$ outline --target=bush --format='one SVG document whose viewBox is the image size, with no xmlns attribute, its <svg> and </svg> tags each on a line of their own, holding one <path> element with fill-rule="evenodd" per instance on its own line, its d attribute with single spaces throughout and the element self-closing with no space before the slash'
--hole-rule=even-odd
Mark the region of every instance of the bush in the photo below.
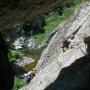
<svg viewBox="0 0 90 90">
<path fill-rule="evenodd" d="M 73 7 L 69 7 L 71 8 L 66 8 L 63 13 L 63 15 L 65 18 L 65 19 L 73 13 L 75 8 Z"/>
<path fill-rule="evenodd" d="M 26 84 L 25 80 L 18 78 L 20 77 L 15 76 L 14 83 L 13 90 L 17 90 L 21 88 L 26 85 Z"/>
<path fill-rule="evenodd" d="M 43 28 L 45 25 L 45 19 L 43 15 L 41 16 L 36 17 L 36 19 L 31 21 L 31 22 L 28 21 L 23 24 L 22 27 L 22 31 L 24 36 L 27 37 L 28 37 L 39 34 L 44 33 L 44 28 Z"/>
<path fill-rule="evenodd" d="M 35 36 L 36 39 L 39 44 L 43 43 L 46 39 L 47 40 L 48 37 L 50 32 L 54 30 L 60 23 L 64 21 L 64 17 L 59 15 L 57 12 L 50 12 L 49 15 L 46 15 L 45 18 L 46 25 L 44 27 L 45 31 L 46 32 Z"/>
<path fill-rule="evenodd" d="M 9 51 L 8 57 L 10 61 L 10 62 L 15 61 L 17 61 L 19 59 L 20 53 L 17 51 L 11 50 L 13 51 Z"/>
</svg>

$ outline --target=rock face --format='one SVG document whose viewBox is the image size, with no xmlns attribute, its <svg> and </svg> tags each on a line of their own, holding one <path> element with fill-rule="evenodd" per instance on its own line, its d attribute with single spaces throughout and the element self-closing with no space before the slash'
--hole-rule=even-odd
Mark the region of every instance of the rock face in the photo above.
<svg viewBox="0 0 90 90">
<path fill-rule="evenodd" d="M 34 62 L 34 60 L 32 58 L 28 57 L 22 57 L 22 60 L 16 64 L 19 65 L 17 66 L 23 67 L 28 64 Z"/>
<path fill-rule="evenodd" d="M 89 62 L 90 58 L 85 55 L 86 53 L 86 46 L 84 42 L 84 38 L 87 36 L 90 36 L 90 2 L 89 2 L 87 3 L 86 3 L 77 8 L 75 12 L 71 17 L 64 25 L 64 26 L 59 28 L 59 29 L 50 42 L 48 46 L 42 55 L 41 58 L 38 63 L 37 68 L 37 73 L 33 80 L 26 86 L 19 90 L 22 90 L 57 90 L 90 90 L 90 60 Z M 70 49 L 65 52 L 63 52 L 61 47 L 62 41 L 68 38 L 68 37 L 73 34 L 75 35 L 75 38 L 73 38 L 77 41 L 78 45 L 77 45 L 72 49 Z"/>
</svg>

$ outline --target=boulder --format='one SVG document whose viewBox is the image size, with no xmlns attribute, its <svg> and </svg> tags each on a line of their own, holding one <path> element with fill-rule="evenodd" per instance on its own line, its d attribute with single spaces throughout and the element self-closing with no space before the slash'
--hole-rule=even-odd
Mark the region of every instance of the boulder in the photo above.
<svg viewBox="0 0 90 90">
<path fill-rule="evenodd" d="M 15 49 L 21 49 L 24 44 L 25 44 L 24 41 L 25 38 L 23 37 L 19 37 L 21 38 L 16 39 L 14 42 Z"/>
<path fill-rule="evenodd" d="M 22 59 L 20 60 L 21 61 L 16 64 L 20 67 L 23 67 L 28 64 L 35 62 L 34 61 L 32 58 L 28 57 L 22 57 Z"/>
<path fill-rule="evenodd" d="M 35 39 L 34 38 L 30 38 L 28 41 L 27 47 L 32 48 L 36 48 L 38 45 Z"/>
</svg>

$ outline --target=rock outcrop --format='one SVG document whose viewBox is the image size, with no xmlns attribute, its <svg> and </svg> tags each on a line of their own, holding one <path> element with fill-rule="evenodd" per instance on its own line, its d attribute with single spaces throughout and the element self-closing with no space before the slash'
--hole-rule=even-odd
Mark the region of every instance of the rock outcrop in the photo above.
<svg viewBox="0 0 90 90">
<path fill-rule="evenodd" d="M 26 86 L 19 90 L 22 90 L 57 90 L 90 90 L 90 79 L 89 81 L 90 75 L 90 57 L 87 57 L 86 54 L 86 46 L 84 42 L 84 38 L 88 36 L 90 36 L 90 2 L 88 2 L 78 7 L 75 12 L 70 18 L 64 25 L 64 26 L 59 28 L 59 29 L 50 42 L 48 46 L 42 55 L 41 58 L 38 63 L 37 68 L 37 73 L 33 80 Z M 68 37 L 73 34 L 75 35 L 75 38 L 74 38 L 77 42 L 75 43 L 78 43 L 74 48 L 70 49 L 65 52 L 64 53 L 61 47 L 62 41 L 68 38 Z"/>
</svg>

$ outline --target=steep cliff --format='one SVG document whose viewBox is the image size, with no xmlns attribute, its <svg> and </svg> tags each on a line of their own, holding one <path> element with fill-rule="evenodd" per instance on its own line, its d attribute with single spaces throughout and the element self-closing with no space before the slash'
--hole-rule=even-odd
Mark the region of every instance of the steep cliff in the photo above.
<svg viewBox="0 0 90 90">
<path fill-rule="evenodd" d="M 86 46 L 84 42 L 84 38 L 88 36 L 90 36 L 90 2 L 89 2 L 80 6 L 76 9 L 74 14 L 67 20 L 63 26 L 64 27 L 59 27 L 57 32 L 42 55 L 41 58 L 38 63 L 37 68 L 37 73 L 33 80 L 26 86 L 19 90 L 45 90 L 43 89 L 50 90 L 90 90 L 90 85 L 89 87 L 90 81 L 89 82 L 90 74 L 90 60 L 89 62 L 90 57 L 88 56 L 86 56 Z M 78 43 L 71 49 L 69 49 L 65 52 L 64 53 L 61 47 L 62 45 L 62 41 L 63 41 L 68 38 L 71 34 L 75 35 L 74 41 L 75 40 L 76 42 L 74 43 Z M 90 45 L 90 42 L 89 43 Z"/>
</svg>

